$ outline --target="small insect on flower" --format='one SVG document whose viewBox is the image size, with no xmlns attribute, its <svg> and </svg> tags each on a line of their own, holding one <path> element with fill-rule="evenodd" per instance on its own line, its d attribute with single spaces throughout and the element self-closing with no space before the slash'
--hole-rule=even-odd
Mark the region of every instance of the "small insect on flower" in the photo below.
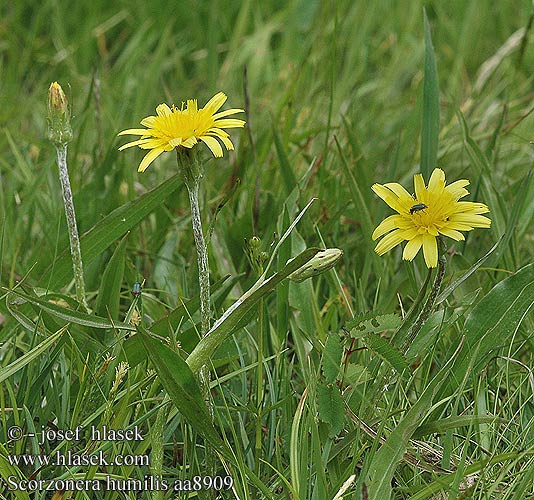
<svg viewBox="0 0 534 500">
<path fill-rule="evenodd" d="M 409 211 L 410 213 L 410 215 L 412 215 L 417 212 L 425 209 L 428 208 L 427 205 L 426 205 L 422 203 L 419 203 L 412 206 Z"/>
<path fill-rule="evenodd" d="M 482 215 L 490 211 L 484 203 L 459 200 L 470 193 L 464 188 L 469 184 L 469 180 L 461 179 L 446 185 L 444 170 L 435 168 L 426 186 L 422 174 L 414 175 L 414 196 L 398 183 L 374 184 L 372 190 L 396 212 L 382 221 L 372 234 L 372 240 L 381 238 L 374 250 L 381 256 L 404 241 L 406 242 L 403 252 L 403 259 L 412 261 L 421 248 L 428 268 L 436 267 L 438 260 L 437 238 L 441 235 L 446 236 L 458 241 L 465 239 L 461 231 L 469 231 L 475 228 L 489 228 L 492 220 Z"/>
</svg>

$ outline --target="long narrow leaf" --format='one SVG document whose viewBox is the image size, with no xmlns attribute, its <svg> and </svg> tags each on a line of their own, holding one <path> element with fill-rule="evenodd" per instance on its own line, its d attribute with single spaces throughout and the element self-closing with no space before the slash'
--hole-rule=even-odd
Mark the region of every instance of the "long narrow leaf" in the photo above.
<svg viewBox="0 0 534 500">
<path fill-rule="evenodd" d="M 437 164 L 440 114 L 439 103 L 439 86 L 438 81 L 437 68 L 429 23 L 425 10 L 423 10 L 424 14 L 425 46 L 424 78 L 423 93 L 422 129 L 421 136 L 421 170 L 424 178 L 428 179 L 431 171 Z"/>
<path fill-rule="evenodd" d="M 295 176 L 293 172 L 291 164 L 288 158 L 285 150 L 274 125 L 273 124 L 272 130 L 275 146 L 278 157 L 280 169 L 286 192 L 288 196 L 297 184 Z"/>
<path fill-rule="evenodd" d="M 495 464 L 518 460 L 534 455 L 534 450 L 529 450 L 524 452 L 520 452 L 504 453 L 492 456 L 491 458 L 484 459 L 469 465 L 463 470 L 462 477 L 470 476 L 479 473 Z M 441 490 L 446 489 L 453 483 L 457 476 L 457 472 L 452 473 L 441 477 L 431 483 L 426 485 L 414 495 L 410 496 L 408 500 L 425 500 L 430 498 Z"/>
<path fill-rule="evenodd" d="M 48 301 L 22 292 L 16 289 L 10 291 L 11 294 L 16 295 L 24 300 L 37 306 L 44 311 L 54 316 L 74 324 L 100 329 L 110 329 L 117 328 L 131 331 L 135 331 L 135 327 L 129 324 L 121 322 L 111 322 L 110 320 L 71 309 L 63 307 Z"/>
<path fill-rule="evenodd" d="M 175 175 L 155 188 L 136 199 L 118 208 L 105 217 L 82 236 L 80 240 L 82 256 L 86 266 L 96 257 L 140 222 L 151 212 L 165 201 L 183 182 L 179 175 Z M 62 253 L 54 264 L 47 267 L 48 261 L 43 260 L 37 263 L 35 270 L 35 274 L 42 274 L 42 282 L 46 282 L 46 278 L 50 277 L 50 287 L 54 289 L 65 285 L 72 277 L 72 263 L 70 254 L 67 250 Z"/>
<path fill-rule="evenodd" d="M 108 263 L 103 273 L 97 300 L 96 311 L 100 316 L 110 316 L 115 319 L 118 318 L 120 297 L 120 291 L 124 272 L 124 268 L 126 244 L 127 235 L 125 235 L 115 250 Z"/>
<path fill-rule="evenodd" d="M 288 262 L 284 268 L 265 280 L 263 276 L 224 313 L 222 317 L 217 320 L 208 333 L 200 341 L 186 360 L 193 373 L 198 373 L 200 369 L 208 360 L 221 343 L 233 333 L 239 322 L 244 316 L 259 300 L 276 287 L 279 283 L 314 257 L 321 250 L 317 248 L 311 248 L 304 251 L 296 257 Z"/>
<path fill-rule="evenodd" d="M 490 249 L 487 253 L 471 266 L 467 271 L 457 278 L 452 282 L 440 293 L 436 299 L 435 305 L 442 303 L 452 292 L 472 275 L 490 256 L 497 248 L 500 244 L 502 240 L 502 236 Z"/>
<path fill-rule="evenodd" d="M 0 368 L 0 383 L 21 369 L 44 352 L 50 349 L 55 342 L 66 330 L 68 326 L 65 326 L 39 344 L 31 350 L 7 366 Z"/>
<path fill-rule="evenodd" d="M 460 346 L 446 364 L 432 379 L 414 405 L 407 411 L 405 415 L 388 437 L 384 443 L 374 456 L 369 468 L 369 480 L 368 484 L 370 500 L 390 500 L 392 491 L 391 482 L 397 466 L 406 451 L 409 441 L 413 434 L 432 406 L 435 395 L 447 377 L 452 367 L 453 361 L 460 350 Z"/>
<path fill-rule="evenodd" d="M 452 384 L 461 383 L 468 370 L 478 374 L 483 363 L 489 361 L 491 354 L 503 345 L 507 345 L 534 304 L 534 262 L 522 268 L 516 273 L 497 284 L 473 309 L 466 320 L 463 330 L 465 338 L 465 347 L 458 357 L 453 368 L 450 379 Z"/>
<path fill-rule="evenodd" d="M 179 411 L 190 425 L 206 439 L 215 449 L 231 460 L 233 455 L 214 427 L 207 407 L 202 397 L 201 391 L 193 374 L 186 362 L 178 354 L 158 340 L 154 339 L 147 331 L 140 327 L 139 332 L 140 337 L 163 386 Z"/>
<path fill-rule="evenodd" d="M 8 459 L 11 450 L 6 449 L 0 442 L 0 481 L 7 484 L 7 479 L 9 478 L 24 479 L 24 475 L 19 468 L 12 465 Z M 31 500 L 28 492 L 22 489 L 13 489 L 9 498 L 15 500 Z M 0 498 L 5 499 L 3 492 L 5 491 L 4 487 L 0 493 Z"/>
</svg>

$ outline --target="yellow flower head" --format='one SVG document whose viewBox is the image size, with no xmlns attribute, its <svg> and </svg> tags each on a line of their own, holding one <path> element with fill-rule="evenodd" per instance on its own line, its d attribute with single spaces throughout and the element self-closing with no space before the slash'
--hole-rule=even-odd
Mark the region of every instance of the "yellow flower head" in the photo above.
<svg viewBox="0 0 534 500">
<path fill-rule="evenodd" d="M 436 168 L 432 173 L 427 187 L 421 174 L 414 175 L 415 196 L 413 196 L 399 183 L 376 184 L 372 186 L 373 191 L 398 213 L 383 220 L 372 234 L 373 241 L 384 236 L 375 247 L 375 251 L 381 256 L 405 240 L 407 241 L 403 253 L 403 259 L 412 261 L 422 246 L 427 268 L 436 267 L 438 259 L 437 237 L 441 234 L 457 240 L 465 240 L 461 231 L 469 231 L 476 227 L 489 228 L 492 220 L 479 214 L 490 212 L 485 204 L 458 200 L 469 194 L 465 187 L 470 184 L 468 180 L 458 180 L 446 186 L 444 171 Z"/>
<path fill-rule="evenodd" d="M 217 113 L 228 97 L 223 92 L 219 92 L 209 100 L 205 107 L 198 109 L 197 99 L 188 100 L 185 108 L 183 102 L 180 110 L 174 106 L 170 107 L 166 104 L 160 104 L 156 109 L 157 116 L 151 116 L 144 118 L 140 123 L 147 129 L 130 129 L 122 131 L 118 135 L 132 134 L 142 136 L 137 140 L 126 144 L 120 147 L 119 151 L 134 146 L 150 150 L 144 157 L 139 166 L 138 171 L 142 172 L 162 153 L 179 147 L 192 148 L 199 140 L 205 143 L 216 157 L 223 157 L 223 151 L 218 139 L 223 143 L 227 150 L 233 150 L 234 146 L 229 138 L 229 134 L 221 129 L 228 128 L 243 127 L 245 123 L 243 120 L 225 117 L 244 111 L 240 109 L 231 109 Z"/>
</svg>

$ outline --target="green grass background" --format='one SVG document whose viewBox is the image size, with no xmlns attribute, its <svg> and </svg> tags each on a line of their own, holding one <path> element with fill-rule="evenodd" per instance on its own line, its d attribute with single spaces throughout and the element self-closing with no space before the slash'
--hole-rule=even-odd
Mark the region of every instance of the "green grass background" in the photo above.
<svg viewBox="0 0 534 500">
<path fill-rule="evenodd" d="M 69 147 L 69 166 L 80 233 L 85 233 L 115 209 L 135 200 L 176 173 L 174 155 L 163 155 L 143 175 L 136 172 L 143 153 L 133 149 L 119 153 L 118 131 L 135 126 L 161 102 L 178 104 L 195 97 L 201 106 L 220 89 L 228 95 L 227 107 L 247 108 L 247 130 L 230 133 L 237 150 L 220 160 L 208 159 L 201 202 L 206 226 L 214 224 L 209 249 L 213 282 L 229 274 L 237 279 L 216 290 L 215 308 L 218 316 L 256 280 L 244 252 L 244 238 L 261 237 L 265 252 L 312 197 L 317 198 L 279 254 L 278 266 L 305 247 L 339 247 L 345 252 L 336 276 L 331 272 L 298 286 L 284 284 L 265 300 L 265 396 L 258 406 L 255 370 L 258 325 L 254 318 L 224 346 L 214 363 L 223 382 L 215 386 L 216 424 L 238 455 L 243 467 L 231 471 L 237 487 L 220 498 L 264 498 L 244 471 L 253 469 L 273 498 L 331 499 L 352 474 L 356 475 L 344 498 L 366 498 L 365 478 L 381 444 L 348 417 L 335 433 L 326 411 L 316 406 L 322 376 L 321 353 L 328 337 L 338 333 L 354 312 L 398 313 L 410 307 L 427 273 L 421 256 L 403 263 L 400 247 L 381 258 L 374 254 L 371 231 L 391 210 L 369 190 L 373 183 L 402 182 L 409 190 L 419 169 L 424 63 L 423 5 L 430 21 L 439 77 L 440 126 L 438 164 L 451 180 L 469 178 L 471 199 L 489 204 L 492 229 L 474 231 L 462 242 L 448 241 L 450 253 L 445 285 L 464 272 L 504 234 L 506 238 L 490 258 L 441 305 L 445 320 L 436 312 L 421 340 L 413 377 L 389 385 L 378 405 L 359 415 L 380 436 L 387 436 L 417 401 L 460 338 L 468 312 L 499 282 L 533 261 L 534 184 L 529 176 L 534 152 L 532 14 L 532 3 L 476 1 L 424 2 L 305 1 L 63 2 L 46 0 L 38 7 L 32 2 L 11 2 L 0 7 L 0 265 L 2 286 L 9 290 L 23 277 L 28 289 L 64 293 L 54 298 L 64 304 L 74 292 L 66 283 L 54 284 L 54 269 L 45 271 L 68 246 L 54 150 L 46 139 L 46 105 L 49 83 L 58 80 L 72 104 L 74 137 Z M 422 446 L 411 451 L 442 468 L 457 471 L 445 486 L 438 482 L 443 473 L 402 461 L 394 470 L 393 498 L 439 498 L 439 490 L 453 498 L 531 498 L 534 464 L 532 341 L 533 317 L 526 313 L 503 346 L 495 345 L 481 366 L 468 370 L 464 380 L 418 420 L 468 416 L 461 424 L 421 437 L 437 456 L 427 457 Z M 9 424 L 54 421 L 59 428 L 73 428 L 81 422 L 98 424 L 107 407 L 117 429 L 139 421 L 149 436 L 163 391 L 140 350 L 129 356 L 131 367 L 121 396 L 109 396 L 114 373 L 102 364 L 114 334 L 76 325 L 62 341 L 1 380 L 2 444 Z M 118 283 L 104 272 L 121 238 L 83 262 L 90 304 L 101 317 L 108 317 L 101 295 L 109 293 L 116 320 L 124 320 L 134 281 L 146 278 L 143 307 L 154 320 L 198 294 L 196 261 L 186 191 L 180 186 L 130 231 L 117 255 L 125 270 Z M 0 308 L 0 367 L 8 366 L 66 323 L 25 304 L 19 310 L 39 327 L 22 327 L 7 308 L 4 288 Z M 201 441 L 175 412 L 167 411 L 163 474 L 174 479 L 208 473 Z M 183 320 L 158 332 L 189 351 L 197 338 L 186 314 Z M 368 383 L 363 382 L 345 398 L 354 411 L 363 409 Z M 353 354 L 354 370 L 366 370 L 378 358 L 368 349 Z M 115 444 L 114 452 L 135 453 L 152 449 L 148 442 Z M 142 478 L 150 468 L 115 467 L 113 474 Z M 73 498 L 124 498 L 118 493 L 76 493 Z M 18 442 L 10 452 L 37 452 L 29 438 Z M 262 449 L 254 449 L 259 412 L 261 419 Z M 42 477 L 59 477 L 65 470 L 44 469 Z M 465 479 L 474 464 L 481 464 L 469 481 Z M 151 498 L 152 493 L 132 494 L 129 498 Z M 485 463 L 508 452 L 507 460 Z M 487 414 L 501 420 L 480 421 Z"/>
</svg>

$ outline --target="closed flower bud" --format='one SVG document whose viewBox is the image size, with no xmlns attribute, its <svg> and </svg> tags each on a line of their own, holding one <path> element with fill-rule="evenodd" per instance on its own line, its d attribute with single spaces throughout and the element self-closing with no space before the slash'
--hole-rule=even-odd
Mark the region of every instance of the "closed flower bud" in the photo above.
<svg viewBox="0 0 534 500">
<path fill-rule="evenodd" d="M 261 250 L 262 240 L 256 236 L 254 236 L 249 240 L 245 239 L 245 251 L 251 265 L 254 271 L 260 276 L 263 272 L 263 266 L 265 261 L 269 259 L 269 254 L 266 252 Z"/>
<path fill-rule="evenodd" d="M 56 81 L 50 85 L 48 96 L 48 139 L 55 145 L 65 145 L 72 139 L 73 135 L 71 124 L 71 118 L 67 98 L 61 86 Z"/>
</svg>

